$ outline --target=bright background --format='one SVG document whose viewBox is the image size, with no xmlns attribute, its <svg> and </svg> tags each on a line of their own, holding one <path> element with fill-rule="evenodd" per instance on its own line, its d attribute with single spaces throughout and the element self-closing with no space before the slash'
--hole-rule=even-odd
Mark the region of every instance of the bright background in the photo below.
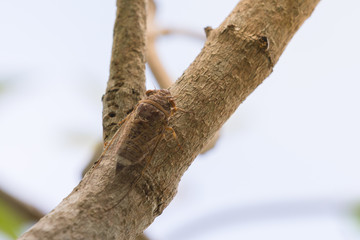
<svg viewBox="0 0 360 240">
<path fill-rule="evenodd" d="M 290 43 L 269 78 L 250 95 L 223 128 L 221 137 L 215 149 L 197 158 L 181 181 L 178 194 L 171 204 L 146 232 L 151 239 L 163 240 L 262 239 L 325 239 L 329 240 L 360 239 L 360 225 L 356 220 L 354 209 L 360 202 L 360 139 L 359 88 L 360 49 L 359 44 L 360 2 L 356 0 L 327 0 L 320 3 L 311 17 L 301 28 Z M 115 1 L 85 0 L 32 0 L 1 0 L 0 5 L 0 188 L 46 212 L 55 207 L 79 182 L 82 170 L 92 156 L 94 147 L 102 137 L 101 116 L 102 108 L 101 97 L 104 92 L 108 76 L 112 41 L 112 32 L 115 14 Z M 217 27 L 236 4 L 237 0 L 193 0 L 171 1 L 159 0 L 157 20 L 160 26 L 189 29 L 201 33 L 206 26 Z M 178 78 L 202 48 L 203 42 L 186 37 L 166 36 L 158 41 L 159 53 L 173 79 Z M 148 70 L 148 88 L 154 88 L 154 79 Z M 0 239 L 7 239 L 5 235 L 0 235 Z"/>
</svg>

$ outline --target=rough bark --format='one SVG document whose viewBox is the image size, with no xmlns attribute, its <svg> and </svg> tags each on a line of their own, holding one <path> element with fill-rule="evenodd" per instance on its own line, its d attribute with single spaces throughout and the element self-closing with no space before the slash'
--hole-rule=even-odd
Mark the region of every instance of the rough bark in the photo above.
<svg viewBox="0 0 360 240">
<path fill-rule="evenodd" d="M 175 34 L 179 34 L 192 37 L 193 38 L 197 38 L 202 41 L 205 40 L 203 35 L 199 34 L 196 32 L 188 31 L 184 29 L 159 29 L 155 22 L 156 6 L 153 0 L 150 0 L 148 6 L 147 31 L 148 29 L 147 38 L 147 62 L 152 72 L 160 87 L 160 88 L 165 89 L 169 88 L 173 83 L 171 79 L 161 61 L 157 53 L 156 46 L 156 41 L 158 37 L 162 35 Z M 220 130 L 214 136 L 202 150 L 200 153 L 201 154 L 205 153 L 213 148 L 220 136 Z M 208 27 L 205 29 L 205 33 L 212 28 Z"/>
<path fill-rule="evenodd" d="M 147 0 L 117 0 L 117 10 L 114 31 L 112 53 L 110 68 L 110 74 L 105 95 L 103 97 L 103 137 L 104 143 L 108 142 L 112 137 L 118 128 L 118 124 L 126 115 L 130 113 L 138 101 L 144 97 L 145 89 L 145 71 L 146 53 L 145 49 L 146 43 L 146 12 Z"/>
<path fill-rule="evenodd" d="M 143 171 L 134 171 L 127 173 L 127 179 L 119 178 L 115 175 L 115 157 L 117 143 L 123 140 L 121 134 L 116 134 L 108 149 L 101 158 L 100 164 L 86 175 L 80 184 L 53 211 L 43 218 L 19 239 L 132 239 L 141 232 L 158 216 L 174 197 L 181 177 L 204 146 L 213 135 L 224 123 L 241 103 L 271 72 L 290 39 L 301 25 L 311 14 L 319 0 L 274 0 L 270 1 L 256 0 L 242 0 L 218 28 L 208 31 L 208 39 L 203 49 L 192 64 L 170 89 L 172 95 L 176 97 L 176 104 L 187 112 L 179 112 L 170 118 L 170 125 L 176 132 L 182 149 L 177 148 L 177 143 L 170 135 L 166 135 L 159 144 L 151 161 Z M 140 176 L 140 180 L 133 186 L 132 182 Z"/>
</svg>

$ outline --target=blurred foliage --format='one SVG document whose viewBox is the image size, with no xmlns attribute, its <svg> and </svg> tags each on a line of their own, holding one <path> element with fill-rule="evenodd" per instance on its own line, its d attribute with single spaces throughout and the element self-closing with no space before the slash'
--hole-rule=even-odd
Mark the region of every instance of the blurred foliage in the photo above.
<svg viewBox="0 0 360 240">
<path fill-rule="evenodd" d="M 7 235 L 12 239 L 16 239 L 21 233 L 25 224 L 27 223 L 26 219 L 24 218 L 7 204 L 3 199 L 0 199 L 0 231 L 1 231 Z"/>
<path fill-rule="evenodd" d="M 13 88 L 14 84 L 16 84 L 20 78 L 21 80 L 22 78 L 22 76 L 18 74 L 4 74 L 0 72 L 0 95 L 1 95 L 7 92 Z"/>
<path fill-rule="evenodd" d="M 6 86 L 5 82 L 1 81 L 0 82 L 0 93 L 1 95 L 4 91 L 5 93 Z"/>
<path fill-rule="evenodd" d="M 359 225 L 360 228 L 360 204 L 355 207 L 355 211 L 353 212 L 355 212 L 355 216 L 357 221 Z"/>
</svg>

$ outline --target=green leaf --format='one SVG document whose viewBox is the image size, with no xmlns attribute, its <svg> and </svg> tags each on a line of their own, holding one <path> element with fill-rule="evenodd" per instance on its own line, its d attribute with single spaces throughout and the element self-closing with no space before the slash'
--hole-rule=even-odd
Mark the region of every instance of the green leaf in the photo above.
<svg viewBox="0 0 360 240">
<path fill-rule="evenodd" d="M 1 199 L 0 200 L 0 230 L 13 239 L 15 239 L 20 235 L 24 225 L 27 223 L 26 219 L 24 218 L 18 213 L 11 206 Z"/>
<path fill-rule="evenodd" d="M 353 215 L 355 218 L 356 223 L 357 221 L 357 225 L 360 229 L 360 204 L 356 205 L 352 210 Z"/>
</svg>

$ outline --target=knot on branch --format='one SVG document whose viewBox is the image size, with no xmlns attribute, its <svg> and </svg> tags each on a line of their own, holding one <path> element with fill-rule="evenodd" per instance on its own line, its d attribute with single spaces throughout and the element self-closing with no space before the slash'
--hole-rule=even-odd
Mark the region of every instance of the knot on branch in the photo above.
<svg viewBox="0 0 360 240">
<path fill-rule="evenodd" d="M 269 49 L 269 42 L 267 37 L 265 36 L 260 36 L 258 40 L 259 42 L 260 48 L 265 51 Z"/>
<path fill-rule="evenodd" d="M 213 28 L 209 26 L 205 27 L 204 29 L 206 37 L 207 38 L 208 38 L 213 30 Z"/>
<path fill-rule="evenodd" d="M 269 62 L 271 68 L 275 67 L 274 66 L 274 63 L 271 56 L 269 49 L 270 49 L 270 42 L 268 38 L 269 37 L 263 36 L 258 36 L 257 39 L 258 44 L 260 51 L 264 53 L 266 56 Z"/>
<path fill-rule="evenodd" d="M 274 66 L 274 64 L 273 59 L 270 52 L 270 44 L 271 40 L 265 35 L 263 33 L 261 34 L 251 32 L 247 31 L 249 30 L 243 29 L 233 24 L 228 24 L 220 33 L 220 37 L 224 37 L 226 39 L 230 38 L 230 40 L 240 41 L 245 44 L 248 48 L 254 48 L 256 52 L 263 53 L 261 54 L 265 55 L 268 60 L 271 70 Z"/>
<path fill-rule="evenodd" d="M 226 26 L 221 32 L 221 34 L 234 33 L 239 32 L 240 30 L 240 28 L 235 26 L 234 24 L 230 24 Z"/>
</svg>

